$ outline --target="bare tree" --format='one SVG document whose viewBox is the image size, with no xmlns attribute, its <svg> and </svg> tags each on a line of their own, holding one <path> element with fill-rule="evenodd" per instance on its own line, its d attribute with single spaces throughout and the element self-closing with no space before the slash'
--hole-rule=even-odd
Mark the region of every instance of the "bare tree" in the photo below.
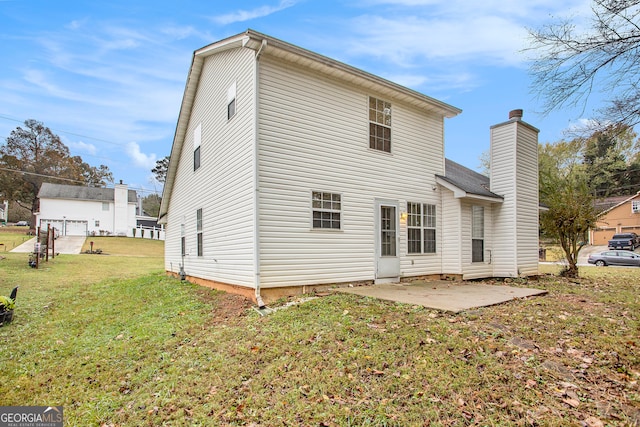
<svg viewBox="0 0 640 427">
<path fill-rule="evenodd" d="M 538 30 L 529 30 L 532 46 L 526 50 L 534 53 L 530 72 L 534 76 L 533 84 L 534 89 L 545 100 L 545 113 L 567 106 L 585 106 L 590 95 L 595 92 L 601 92 L 608 97 L 608 104 L 599 110 L 601 117 L 600 123 L 624 123 L 630 126 L 640 123 L 640 0 L 594 0 L 592 6 L 593 16 L 590 28 L 582 32 L 577 30 L 577 26 L 568 20 L 545 26 Z"/>
<path fill-rule="evenodd" d="M 33 213 L 38 210 L 38 202 L 37 195 L 43 182 L 60 183 L 76 185 L 104 186 L 107 181 L 113 181 L 113 177 L 107 166 L 94 167 L 82 161 L 81 156 L 71 156 L 68 147 L 64 145 L 58 136 L 42 123 L 30 118 L 24 122 L 24 127 L 18 127 L 12 131 L 4 144 L 0 145 L 0 194 L 21 206 L 27 208 Z"/>
</svg>

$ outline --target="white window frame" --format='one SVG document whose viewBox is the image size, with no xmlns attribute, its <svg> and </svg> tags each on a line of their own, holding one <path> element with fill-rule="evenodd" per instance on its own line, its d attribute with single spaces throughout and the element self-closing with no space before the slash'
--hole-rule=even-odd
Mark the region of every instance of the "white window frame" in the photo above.
<svg viewBox="0 0 640 427">
<path fill-rule="evenodd" d="M 485 235 L 484 231 L 485 227 L 484 220 L 484 206 L 475 205 L 471 207 L 472 209 L 471 221 L 472 237 L 472 263 L 479 263 L 484 262 L 484 251 Z M 477 244 L 480 244 L 480 252 L 475 252 L 479 249 L 476 248 Z"/>
<path fill-rule="evenodd" d="M 391 153 L 391 144 L 392 138 L 391 131 L 392 121 L 391 123 L 392 108 L 391 103 L 369 95 L 369 103 L 368 107 L 369 117 L 369 148 L 374 150 Z"/>
<path fill-rule="evenodd" d="M 227 119 L 229 120 L 233 118 L 236 114 L 236 99 L 237 85 L 235 81 L 229 88 L 227 94 Z"/>
<path fill-rule="evenodd" d="M 407 253 L 411 255 L 424 254 L 431 254 L 436 253 L 437 237 L 436 227 L 437 213 L 435 204 L 411 202 L 407 202 Z M 418 233 L 418 239 L 411 240 L 412 231 Z M 433 239 L 428 240 L 434 244 L 427 244 L 427 237 L 431 237 L 431 233 L 433 233 Z M 418 245 L 418 250 L 414 250 L 416 242 Z"/>
<path fill-rule="evenodd" d="M 342 211 L 342 194 L 338 193 L 325 192 L 321 191 L 312 191 L 311 196 L 311 228 L 315 230 L 332 230 L 337 231 L 342 230 L 342 222 L 343 218 Z"/>
<path fill-rule="evenodd" d="M 203 209 L 199 208 L 196 212 L 196 238 L 197 256 L 202 258 L 203 254 Z"/>
<path fill-rule="evenodd" d="M 640 200 L 632 200 L 631 207 L 632 205 L 632 213 L 640 213 Z"/>
<path fill-rule="evenodd" d="M 193 132 L 194 160 L 194 171 L 198 170 L 201 165 L 201 137 L 202 133 L 201 124 L 200 122 L 196 127 Z"/>
</svg>

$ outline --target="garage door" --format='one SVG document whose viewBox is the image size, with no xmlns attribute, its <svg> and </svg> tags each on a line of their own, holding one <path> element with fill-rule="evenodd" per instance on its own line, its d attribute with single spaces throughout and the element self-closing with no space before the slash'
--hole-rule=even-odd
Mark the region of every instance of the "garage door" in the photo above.
<svg viewBox="0 0 640 427">
<path fill-rule="evenodd" d="M 73 220 L 66 220 L 66 235 L 73 236 L 87 236 L 88 223 L 87 221 Z"/>
<path fill-rule="evenodd" d="M 593 240 L 592 245 L 608 245 L 608 242 L 616 232 L 615 227 L 610 229 L 598 229 L 594 231 L 593 236 Z"/>
<path fill-rule="evenodd" d="M 40 221 L 40 225 L 42 232 L 46 231 L 48 226 L 52 228 L 54 228 L 59 232 L 57 233 L 62 233 L 63 224 L 63 220 L 47 219 L 41 219 Z"/>
</svg>

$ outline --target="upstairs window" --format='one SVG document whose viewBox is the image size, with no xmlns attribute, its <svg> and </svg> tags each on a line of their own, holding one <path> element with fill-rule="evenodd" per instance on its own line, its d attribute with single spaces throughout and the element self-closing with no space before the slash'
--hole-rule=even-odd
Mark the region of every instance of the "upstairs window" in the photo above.
<svg viewBox="0 0 640 427">
<path fill-rule="evenodd" d="M 391 103 L 370 96 L 369 101 L 369 114 L 370 148 L 391 153 Z"/>
<path fill-rule="evenodd" d="M 194 129 L 193 139 L 194 149 L 194 171 L 200 168 L 201 162 L 200 154 L 201 150 L 200 151 L 201 139 L 201 124 L 197 124 L 199 125 Z"/>
<path fill-rule="evenodd" d="M 314 229 L 341 229 L 341 194 L 322 192 L 312 192 L 312 221 Z"/>
<path fill-rule="evenodd" d="M 102 202 L 102 211 L 109 211 L 109 202 Z"/>
<path fill-rule="evenodd" d="M 407 206 L 408 254 L 436 253 L 436 206 L 431 204 L 412 203 L 408 201 Z"/>
<path fill-rule="evenodd" d="M 472 206 L 472 262 L 484 262 L 484 207 L 480 206 Z"/>
<path fill-rule="evenodd" d="M 228 120 L 230 120 L 236 113 L 236 82 L 234 82 L 228 90 L 227 99 L 227 112 Z"/>
<path fill-rule="evenodd" d="M 632 203 L 632 213 L 640 213 L 640 200 L 633 200 Z"/>
</svg>

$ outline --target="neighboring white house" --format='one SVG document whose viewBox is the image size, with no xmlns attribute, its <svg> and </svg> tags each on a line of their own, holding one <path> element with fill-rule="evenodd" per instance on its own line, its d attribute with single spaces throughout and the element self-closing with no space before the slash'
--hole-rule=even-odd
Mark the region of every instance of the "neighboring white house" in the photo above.
<svg viewBox="0 0 640 427">
<path fill-rule="evenodd" d="M 48 225 L 57 229 L 63 235 L 87 236 L 92 235 L 108 235 L 131 236 L 136 225 L 136 218 L 137 198 L 135 190 L 128 190 L 127 185 L 121 182 L 112 188 L 101 188 L 43 183 L 38 194 L 39 202 L 39 210 L 36 214 L 36 226 L 46 229 Z"/>
<path fill-rule="evenodd" d="M 160 212 L 160 222 L 167 224 L 165 267 L 168 272 L 185 275 L 188 280 L 210 286 L 252 295 L 259 303 L 320 285 L 360 282 L 393 282 L 417 276 L 476 278 L 496 276 L 511 277 L 538 274 L 538 212 L 537 129 L 522 121 L 522 110 L 513 110 L 508 121 L 491 127 L 491 180 L 444 158 L 444 120 L 462 112 L 457 108 L 361 70 L 250 30 L 195 51 L 179 115 Z"/>
</svg>

